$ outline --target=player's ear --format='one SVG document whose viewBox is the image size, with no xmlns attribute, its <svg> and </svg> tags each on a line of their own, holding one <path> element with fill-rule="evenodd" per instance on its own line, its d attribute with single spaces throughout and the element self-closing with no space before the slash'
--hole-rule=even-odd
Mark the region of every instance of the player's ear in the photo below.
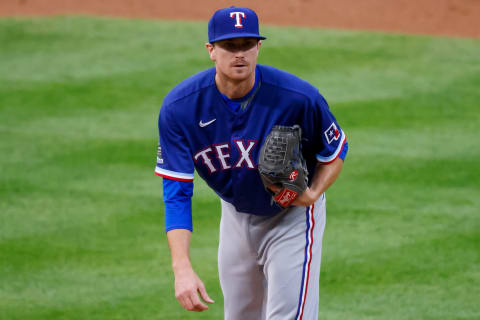
<svg viewBox="0 0 480 320">
<path fill-rule="evenodd" d="M 211 60 L 214 61 L 216 60 L 215 48 L 214 44 L 210 43 L 206 43 L 205 46 L 209 54 Z"/>
</svg>

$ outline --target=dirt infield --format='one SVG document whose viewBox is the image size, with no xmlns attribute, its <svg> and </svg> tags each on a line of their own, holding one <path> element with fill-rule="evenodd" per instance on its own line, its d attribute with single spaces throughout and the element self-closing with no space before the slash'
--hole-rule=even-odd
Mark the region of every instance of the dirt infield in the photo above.
<svg viewBox="0 0 480 320">
<path fill-rule="evenodd" d="M 480 38 L 480 0 L 332 0 L 266 0 L 262 1 L 242 0 L 233 2 L 216 0 L 180 0 L 174 1 L 156 0 L 38 0 L 0 0 L 0 16 L 25 16 L 71 14 L 90 14 L 158 19 L 170 19 L 207 20 L 215 9 L 228 6 L 232 4 L 249 7 L 257 11 L 262 23 L 278 25 L 293 25 L 353 29 L 374 30 Z"/>
</svg>

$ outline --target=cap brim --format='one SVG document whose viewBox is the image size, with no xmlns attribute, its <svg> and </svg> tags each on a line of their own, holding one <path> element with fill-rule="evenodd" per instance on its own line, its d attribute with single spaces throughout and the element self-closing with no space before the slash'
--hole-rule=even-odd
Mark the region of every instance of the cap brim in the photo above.
<svg viewBox="0 0 480 320">
<path fill-rule="evenodd" d="M 235 32 L 237 33 L 226 34 L 216 38 L 212 39 L 209 40 L 210 43 L 216 42 L 218 41 L 236 38 L 244 38 L 242 37 L 256 38 L 260 40 L 263 40 L 267 38 L 257 34 L 251 33 L 241 33 Z"/>
</svg>

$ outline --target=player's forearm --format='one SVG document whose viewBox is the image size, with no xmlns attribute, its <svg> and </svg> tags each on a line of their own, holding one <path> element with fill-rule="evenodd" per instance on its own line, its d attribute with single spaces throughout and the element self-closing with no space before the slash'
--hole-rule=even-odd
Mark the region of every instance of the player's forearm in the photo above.
<svg viewBox="0 0 480 320">
<path fill-rule="evenodd" d="M 326 165 L 319 162 L 315 169 L 315 173 L 312 180 L 312 184 L 310 186 L 294 203 L 296 205 L 301 205 L 308 206 L 314 203 L 335 181 L 338 177 L 342 169 L 343 165 L 343 159 L 338 158 L 331 163 Z"/>
<path fill-rule="evenodd" d="M 198 295 L 199 293 L 203 301 L 210 304 L 215 302 L 208 296 L 203 283 L 193 270 L 189 256 L 189 247 L 191 236 L 191 231 L 184 229 L 173 229 L 167 232 L 167 236 L 170 248 L 172 259 L 172 263 L 175 279 L 175 295 L 180 304 L 187 310 L 192 311 L 200 312 L 208 309 L 208 306 L 201 301 Z"/>
<path fill-rule="evenodd" d="M 318 163 L 316 167 L 315 174 L 312 181 L 310 188 L 315 199 L 317 199 L 335 182 L 339 175 L 343 166 L 343 159 L 338 158 L 331 163 L 326 165 L 324 164 Z"/>
<path fill-rule="evenodd" d="M 189 255 L 189 250 L 191 235 L 192 234 L 190 230 L 182 229 L 174 229 L 167 232 L 167 236 L 170 249 L 171 256 L 172 262 L 172 266 L 174 273 L 179 272 L 183 270 L 192 268 Z"/>
</svg>

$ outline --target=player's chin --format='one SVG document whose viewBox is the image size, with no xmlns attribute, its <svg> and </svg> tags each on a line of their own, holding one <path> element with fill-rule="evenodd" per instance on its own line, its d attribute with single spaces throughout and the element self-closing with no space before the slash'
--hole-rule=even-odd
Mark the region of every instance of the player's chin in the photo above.
<svg viewBox="0 0 480 320">
<path fill-rule="evenodd" d="M 233 67 L 231 68 L 230 77 L 233 79 L 239 81 L 247 79 L 251 73 L 251 72 L 248 67 Z"/>
</svg>

